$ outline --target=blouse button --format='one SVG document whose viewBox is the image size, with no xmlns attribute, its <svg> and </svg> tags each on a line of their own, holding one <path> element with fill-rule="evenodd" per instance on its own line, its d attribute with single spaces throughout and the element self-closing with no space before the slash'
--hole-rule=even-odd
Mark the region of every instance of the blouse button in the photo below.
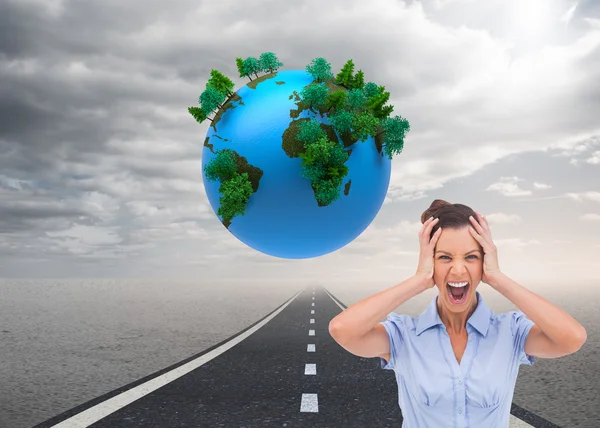
<svg viewBox="0 0 600 428">
<path fill-rule="evenodd" d="M 458 411 L 459 414 L 462 414 L 462 408 L 459 408 Z"/>
<path fill-rule="evenodd" d="M 462 384 L 462 379 L 459 379 L 458 382 L 458 384 Z"/>
</svg>

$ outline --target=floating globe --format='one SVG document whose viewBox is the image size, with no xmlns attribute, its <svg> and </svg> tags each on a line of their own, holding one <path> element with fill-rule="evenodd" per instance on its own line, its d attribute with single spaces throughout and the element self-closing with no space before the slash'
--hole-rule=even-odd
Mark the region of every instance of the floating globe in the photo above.
<svg viewBox="0 0 600 428">
<path fill-rule="evenodd" d="M 389 185 L 391 170 L 391 159 L 383 153 L 381 141 L 371 136 L 363 141 L 349 141 L 333 129 L 326 111 L 306 107 L 299 95 L 303 89 L 314 82 L 315 78 L 305 70 L 283 70 L 258 77 L 233 93 L 221 107 L 210 124 L 204 142 L 202 157 L 203 183 L 210 205 L 228 232 L 248 246 L 262 253 L 280 258 L 297 259 L 318 257 L 335 251 L 349 244 L 361 234 L 375 218 L 383 204 Z M 331 141 L 337 141 L 349 155 L 345 163 L 347 172 L 339 189 L 339 197 L 326 205 L 318 201 L 311 180 L 303 176 L 303 159 L 299 156 L 296 136 L 299 122 L 317 119 Z M 235 155 L 240 171 L 246 172 L 253 187 L 243 214 L 226 220 L 218 214 L 221 201 L 221 182 L 207 177 L 206 166 L 225 148 Z"/>
</svg>

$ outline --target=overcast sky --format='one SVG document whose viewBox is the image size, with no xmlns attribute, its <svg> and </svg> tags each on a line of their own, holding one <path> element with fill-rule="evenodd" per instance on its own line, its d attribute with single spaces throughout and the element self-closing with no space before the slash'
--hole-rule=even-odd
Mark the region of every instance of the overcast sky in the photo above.
<svg viewBox="0 0 600 428">
<path fill-rule="evenodd" d="M 397 0 L 274 1 L 42 0 L 0 0 L 0 277 L 163 277 L 272 281 L 400 281 L 416 269 L 421 212 L 436 198 L 467 204 L 489 217 L 503 270 L 525 281 L 600 278 L 600 1 L 444 0 L 405 3 Z M 376 219 L 358 239 L 335 253 L 309 260 L 276 259 L 246 247 L 223 227 L 210 208 L 202 183 L 201 154 L 207 124 L 197 125 L 186 109 L 196 104 L 213 67 L 235 80 L 237 89 L 249 80 L 238 78 L 235 57 L 258 56 L 267 50 L 276 53 L 286 69 L 303 69 L 315 57 L 326 57 L 335 72 L 351 57 L 368 80 L 387 86 L 395 113 L 407 118 L 411 125 L 403 153 L 394 159 L 388 197 Z"/>
</svg>

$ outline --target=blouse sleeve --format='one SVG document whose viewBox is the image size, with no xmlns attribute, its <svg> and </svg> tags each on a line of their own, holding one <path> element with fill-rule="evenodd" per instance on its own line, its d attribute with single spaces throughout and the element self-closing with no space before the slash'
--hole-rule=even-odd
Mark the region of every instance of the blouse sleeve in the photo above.
<svg viewBox="0 0 600 428">
<path fill-rule="evenodd" d="M 395 369 L 400 348 L 403 343 L 402 330 L 403 324 L 403 320 L 401 316 L 393 312 L 387 315 L 387 317 L 385 321 L 378 323 L 383 325 L 387 332 L 390 345 L 390 361 L 386 363 L 385 359 L 381 358 L 380 359 L 382 369 L 394 370 Z"/>
<path fill-rule="evenodd" d="M 525 353 L 524 346 L 529 333 L 534 324 L 532 320 L 528 319 L 523 312 L 513 311 L 512 313 L 511 326 L 514 343 L 514 351 L 518 364 L 533 365 L 536 360 L 536 356 L 530 356 Z"/>
</svg>

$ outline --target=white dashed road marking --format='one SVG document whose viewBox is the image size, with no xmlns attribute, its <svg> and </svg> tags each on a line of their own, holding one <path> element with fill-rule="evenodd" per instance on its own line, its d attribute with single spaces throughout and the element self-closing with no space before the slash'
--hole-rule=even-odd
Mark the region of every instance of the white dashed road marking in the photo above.
<svg viewBox="0 0 600 428">
<path fill-rule="evenodd" d="M 305 364 L 305 375 L 316 375 L 316 364 Z"/>
<path fill-rule="evenodd" d="M 318 412 L 318 399 L 317 394 L 311 393 L 303 393 L 302 395 L 300 412 Z"/>
<path fill-rule="evenodd" d="M 311 412 L 318 413 L 318 394 L 314 393 L 302 393 L 300 412 Z M 316 375 L 316 364 L 308 364 L 308 362 L 305 366 L 305 375 Z M 315 344 L 308 344 L 307 352 L 315 352 Z M 315 330 L 310 329 L 309 332 L 309 336 L 315 336 Z M 314 324 L 315 322 L 314 318 L 311 318 L 309 323 Z M 315 309 L 311 310 L 311 314 L 315 314 Z M 314 302 L 312 302 L 312 306 L 316 306 Z M 316 298 L 313 296 L 312 301 Z M 313 290 L 313 295 L 316 294 Z"/>
</svg>

